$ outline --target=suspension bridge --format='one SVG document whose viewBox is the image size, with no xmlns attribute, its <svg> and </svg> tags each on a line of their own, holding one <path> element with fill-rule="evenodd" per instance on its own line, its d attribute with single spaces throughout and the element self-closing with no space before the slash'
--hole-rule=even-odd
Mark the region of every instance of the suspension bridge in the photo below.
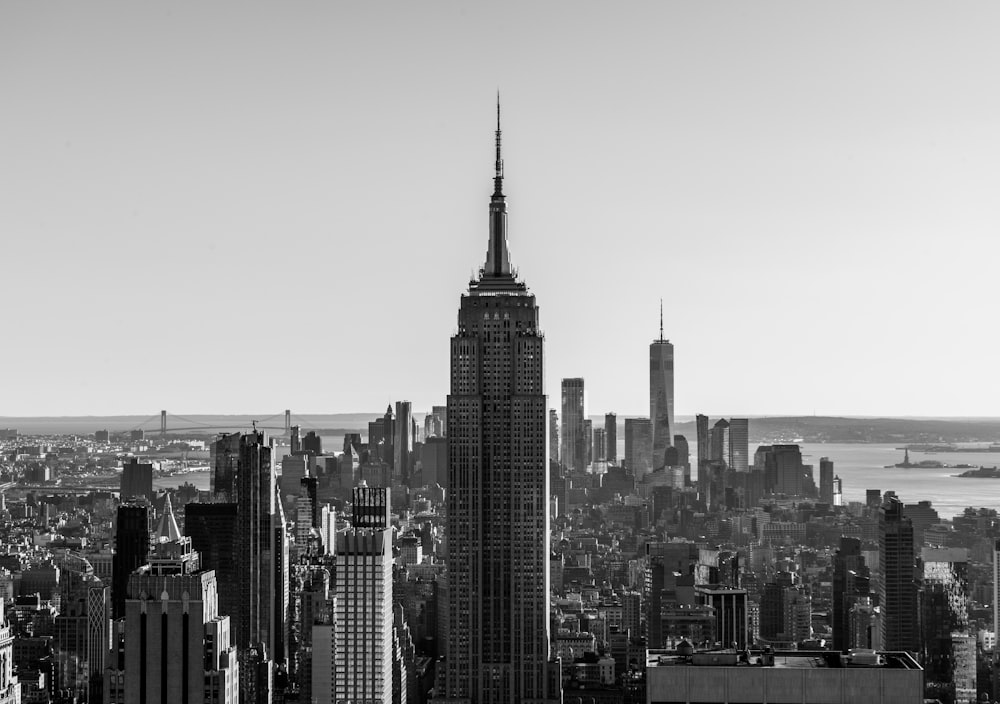
<svg viewBox="0 0 1000 704">
<path fill-rule="evenodd" d="M 169 413 L 165 410 L 142 421 L 130 430 L 136 431 L 141 430 L 148 434 L 158 431 L 161 438 L 171 433 L 196 432 L 214 433 L 228 431 L 242 431 L 254 427 L 259 430 L 278 431 L 289 437 L 293 424 L 310 429 L 319 429 L 303 418 L 294 415 L 287 409 L 282 412 L 261 418 L 234 416 L 231 423 L 220 422 L 225 416 L 208 416 L 211 421 L 202 421 Z"/>
</svg>

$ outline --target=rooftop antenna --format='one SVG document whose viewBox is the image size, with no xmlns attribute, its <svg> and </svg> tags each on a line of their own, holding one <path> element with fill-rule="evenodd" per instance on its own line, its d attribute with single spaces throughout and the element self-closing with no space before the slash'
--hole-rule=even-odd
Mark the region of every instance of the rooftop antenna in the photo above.
<svg viewBox="0 0 1000 704">
<path fill-rule="evenodd" d="M 660 342 L 664 341 L 663 322 L 663 300 L 661 297 L 660 302 Z"/>
</svg>

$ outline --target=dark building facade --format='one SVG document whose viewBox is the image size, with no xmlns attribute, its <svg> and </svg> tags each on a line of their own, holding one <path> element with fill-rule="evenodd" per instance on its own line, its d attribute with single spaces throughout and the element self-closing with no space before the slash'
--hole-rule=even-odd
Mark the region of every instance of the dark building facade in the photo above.
<svg viewBox="0 0 1000 704">
<path fill-rule="evenodd" d="M 135 503 L 118 506 L 115 540 L 115 552 L 112 562 L 112 608 L 113 618 L 118 619 L 124 617 L 128 583 L 131 573 L 146 562 L 150 543 L 148 507 L 144 504 Z"/>
<path fill-rule="evenodd" d="M 887 496 L 879 511 L 879 538 L 881 578 L 879 582 L 879 602 L 882 608 L 881 634 L 883 647 L 887 650 L 903 650 L 916 653 L 920 651 L 920 640 L 918 612 L 918 586 L 915 574 L 915 559 L 912 522 L 903 515 L 903 504 L 894 496 Z"/>
</svg>

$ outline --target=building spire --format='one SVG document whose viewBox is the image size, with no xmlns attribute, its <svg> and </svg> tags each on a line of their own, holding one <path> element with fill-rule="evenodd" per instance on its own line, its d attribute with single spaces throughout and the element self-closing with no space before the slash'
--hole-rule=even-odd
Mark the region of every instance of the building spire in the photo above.
<svg viewBox="0 0 1000 704">
<path fill-rule="evenodd" d="M 660 336 L 659 338 L 662 343 L 664 341 L 664 337 L 663 314 L 663 300 L 661 297 L 660 302 Z"/>
<path fill-rule="evenodd" d="M 155 536 L 158 542 L 176 542 L 182 537 L 174 516 L 169 492 L 165 496 L 163 511 Z"/>
<path fill-rule="evenodd" d="M 497 96 L 497 128 L 495 134 L 496 152 L 494 188 L 490 203 L 490 236 L 486 260 L 482 273 L 486 277 L 511 277 L 512 273 L 507 245 L 506 218 L 506 205 L 502 187 L 503 175 L 503 163 L 501 151 L 500 108 L 499 90 Z"/>
<path fill-rule="evenodd" d="M 498 89 L 497 96 L 497 128 L 495 133 L 496 149 L 495 174 L 495 185 L 494 196 L 502 196 L 503 163 L 501 153 L 501 139 L 500 116 L 500 97 Z"/>
</svg>

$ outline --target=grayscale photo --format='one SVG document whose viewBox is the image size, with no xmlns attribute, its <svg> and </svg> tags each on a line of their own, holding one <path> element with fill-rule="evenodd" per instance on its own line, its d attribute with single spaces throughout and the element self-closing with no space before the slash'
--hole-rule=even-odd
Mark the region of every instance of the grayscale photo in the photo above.
<svg viewBox="0 0 1000 704">
<path fill-rule="evenodd" d="M 1000 4 L 986 0 L 797 2 L 793 0 L 461 2 L 10 0 L 0 5 L 0 296 L 8 309 L 0 361 L 0 704 L 1000 704 L 1000 289 Z"/>
</svg>

